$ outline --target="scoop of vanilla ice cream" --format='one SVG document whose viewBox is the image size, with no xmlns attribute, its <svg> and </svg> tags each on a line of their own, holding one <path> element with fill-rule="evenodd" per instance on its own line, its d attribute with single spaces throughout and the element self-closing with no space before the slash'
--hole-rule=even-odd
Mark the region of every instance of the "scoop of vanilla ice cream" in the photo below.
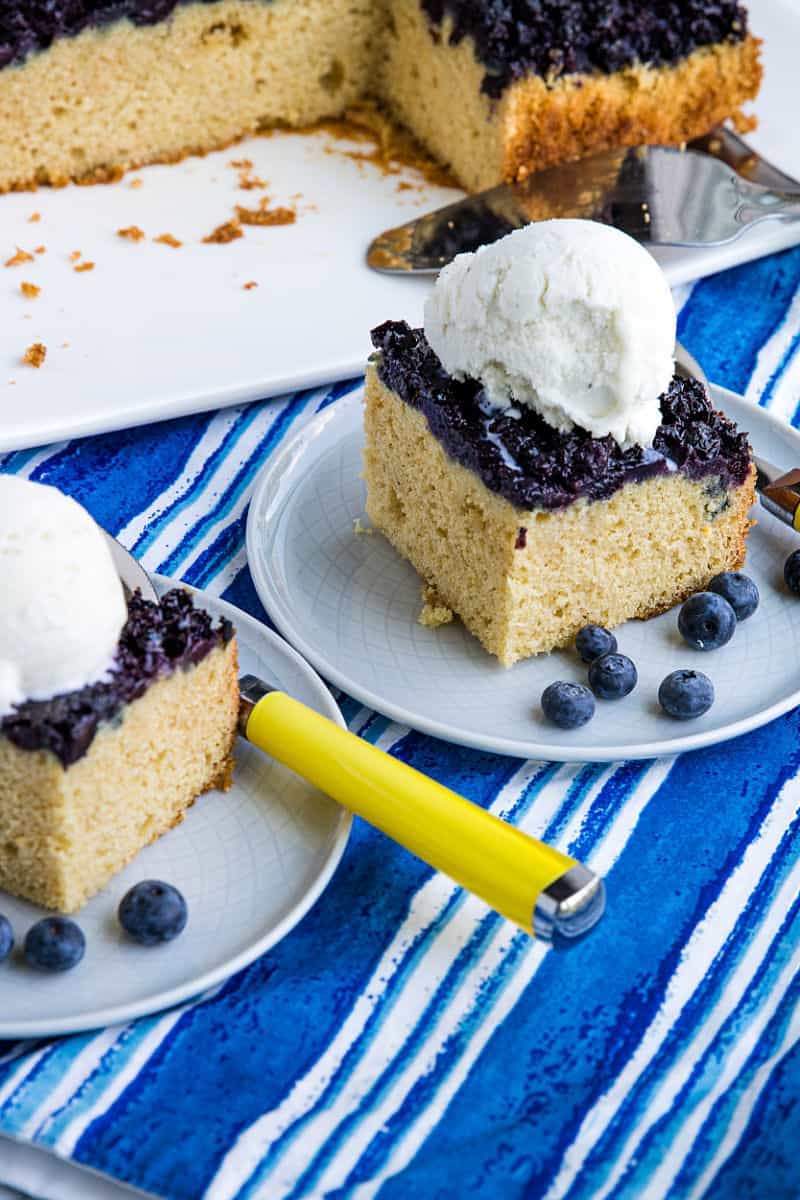
<svg viewBox="0 0 800 1200">
<path fill-rule="evenodd" d="M 9 713 L 15 705 L 29 699 L 44 699 L 81 687 L 102 677 L 111 665 L 127 612 L 125 596 L 104 535 L 85 509 L 53 487 L 8 475 L 0 475 L 0 717 Z"/>
<path fill-rule="evenodd" d="M 660 267 L 641 245 L 615 228 L 591 221 L 560 219 L 530 224 L 473 253 L 460 255 L 442 271 L 425 308 L 425 335 L 447 371 L 456 378 L 481 380 L 491 404 L 504 408 L 513 403 L 529 405 L 560 432 L 579 426 L 598 438 L 610 434 L 622 445 L 650 445 L 660 422 L 659 398 L 673 377 L 676 316 L 672 295 Z"/>
</svg>

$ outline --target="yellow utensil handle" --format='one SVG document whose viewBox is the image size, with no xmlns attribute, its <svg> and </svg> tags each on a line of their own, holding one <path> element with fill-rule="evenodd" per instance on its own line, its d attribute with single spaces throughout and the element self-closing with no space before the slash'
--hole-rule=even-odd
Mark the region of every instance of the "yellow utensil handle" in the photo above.
<svg viewBox="0 0 800 1200">
<path fill-rule="evenodd" d="M 254 705 L 246 724 L 246 738 L 440 871 L 485 900 L 492 907 L 532 934 L 533 913 L 539 894 L 577 864 L 575 860 L 534 839 L 438 783 L 345 730 L 285 694 L 277 691 L 265 695 Z"/>
</svg>

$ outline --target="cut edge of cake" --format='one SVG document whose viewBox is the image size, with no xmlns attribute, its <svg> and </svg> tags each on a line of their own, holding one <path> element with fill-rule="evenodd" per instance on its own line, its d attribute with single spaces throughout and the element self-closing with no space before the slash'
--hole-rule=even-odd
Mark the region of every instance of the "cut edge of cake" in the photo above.
<svg viewBox="0 0 800 1200">
<path fill-rule="evenodd" d="M 705 586 L 716 573 L 742 567 L 754 493 L 754 468 L 743 484 L 724 487 L 716 476 L 693 480 L 680 471 L 625 485 L 605 500 L 581 499 L 559 510 L 522 510 L 488 488 L 476 473 L 453 459 L 430 429 L 425 416 L 382 383 L 374 364 L 369 364 L 365 397 L 367 513 L 372 523 L 413 566 L 436 595 L 505 667 L 529 656 L 569 645 L 581 627 L 593 622 L 611 628 L 629 619 L 654 617 Z"/>
<path fill-rule="evenodd" d="M 418 0 L 275 0 L 218 0 L 177 5 L 167 19 L 139 26 L 124 18 L 65 37 L 0 71 L 0 192 L 49 185 L 114 180 L 129 169 L 220 149 L 247 136 L 283 126 L 300 127 L 343 115 L 358 99 L 378 99 L 469 190 L 480 190 L 551 164 L 609 148 L 648 142 L 677 144 L 708 131 L 756 95 L 760 81 L 759 40 L 753 36 L 698 48 L 671 66 L 633 65 L 613 73 L 571 74 L 551 81 L 533 73 L 507 86 L 498 101 L 482 90 L 486 72 L 469 37 L 450 45 L 448 20 L 435 29 Z"/>
<path fill-rule="evenodd" d="M 49 909 L 70 913 L 79 909 L 146 846 L 180 823 L 198 796 L 212 789 L 226 790 L 231 786 L 239 702 L 237 643 L 235 637 L 212 648 L 198 663 L 177 669 L 151 683 L 142 695 L 126 704 L 117 716 L 99 727 L 86 753 L 66 767 L 51 750 L 22 748 L 0 734 L 0 889 Z"/>
</svg>

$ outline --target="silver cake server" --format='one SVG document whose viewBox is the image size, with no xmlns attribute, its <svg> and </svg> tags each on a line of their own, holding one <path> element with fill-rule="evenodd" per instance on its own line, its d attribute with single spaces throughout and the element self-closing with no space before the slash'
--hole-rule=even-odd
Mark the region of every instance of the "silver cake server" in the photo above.
<svg viewBox="0 0 800 1200">
<path fill-rule="evenodd" d="M 685 149 L 643 146 L 604 153 L 535 173 L 522 182 L 502 185 L 459 201 L 380 235 L 369 247 L 366 260 L 372 269 L 392 273 L 436 273 L 459 253 L 471 251 L 533 221 L 557 217 L 581 217 L 613 225 L 646 244 L 691 247 L 720 244 L 733 240 L 751 225 L 767 219 L 800 220 L 800 184 L 778 171 L 727 130 L 718 130 Z"/>
</svg>

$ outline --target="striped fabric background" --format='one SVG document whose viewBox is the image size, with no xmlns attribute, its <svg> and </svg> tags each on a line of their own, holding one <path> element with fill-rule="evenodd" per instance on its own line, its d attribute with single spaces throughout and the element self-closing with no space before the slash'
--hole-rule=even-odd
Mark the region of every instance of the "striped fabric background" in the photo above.
<svg viewBox="0 0 800 1200">
<path fill-rule="evenodd" d="M 373 831 L 357 823 L 345 859 L 320 903 L 282 944 L 210 995 L 161 1017 L 52 1043 L 0 1044 L 0 1132 L 23 1138 L 170 1200 L 299 1200 L 306 1197 L 597 1200 L 626 1197 L 797 1200 L 800 1183 L 800 709 L 737 742 L 670 761 L 571 766 L 506 759 L 434 742 L 366 711 L 344 697 L 341 704 L 352 729 L 504 816 L 570 850 L 607 876 L 610 909 L 600 931 L 566 956 L 546 951 Z M 184 579 L 263 617 L 245 563 L 244 526 L 249 492 L 258 469 L 288 431 L 356 385 L 357 381 L 252 406 L 1 457 L 0 468 L 52 483 L 77 497 L 151 568 Z M 712 378 L 800 424 L 800 248 L 702 282 L 681 293 L 680 337 Z"/>
</svg>

